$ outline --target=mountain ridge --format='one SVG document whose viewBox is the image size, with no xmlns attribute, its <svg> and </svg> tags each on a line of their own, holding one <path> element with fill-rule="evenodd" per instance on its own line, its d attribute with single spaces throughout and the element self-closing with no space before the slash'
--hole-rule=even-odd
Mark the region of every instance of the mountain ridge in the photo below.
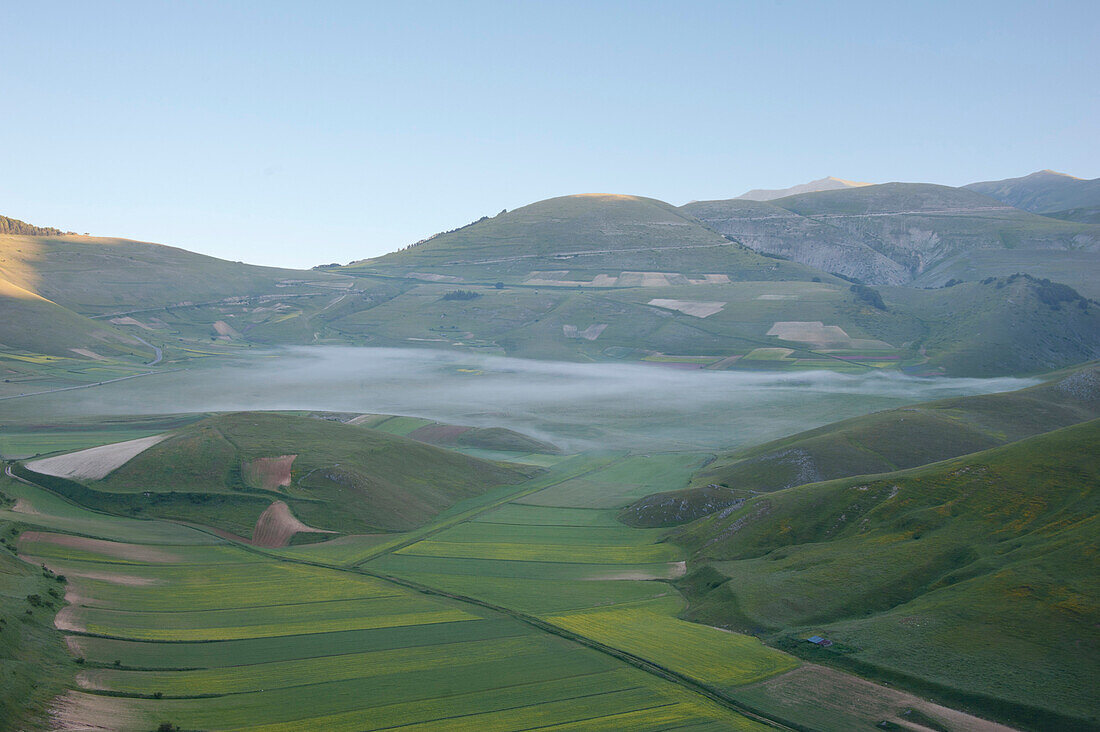
<svg viewBox="0 0 1100 732">
<path fill-rule="evenodd" d="M 1094 209 L 1100 206 L 1100 179 L 1084 179 L 1047 169 L 1016 178 L 971 183 L 962 187 L 997 199 L 1015 207 L 1035 213 L 1050 214 L 1070 211 L 1076 209 Z"/>
<path fill-rule="evenodd" d="M 871 183 L 852 181 L 831 176 L 781 189 L 753 189 L 737 197 L 736 200 L 768 201 L 775 199 L 798 194 L 872 185 Z"/>
</svg>

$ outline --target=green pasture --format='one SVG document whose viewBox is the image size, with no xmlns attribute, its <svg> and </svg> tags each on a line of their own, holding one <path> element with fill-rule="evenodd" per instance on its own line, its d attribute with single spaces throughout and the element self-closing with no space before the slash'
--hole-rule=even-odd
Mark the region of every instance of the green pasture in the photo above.
<svg viewBox="0 0 1100 732">
<path fill-rule="evenodd" d="M 549 544 L 490 542 L 451 542 L 428 540 L 400 549 L 395 553 L 427 557 L 449 557 L 465 559 L 493 559 L 515 561 L 586 564 L 651 563 L 676 560 L 682 555 L 673 547 L 667 545 L 589 546 L 577 547 L 560 544 Z"/>
<path fill-rule="evenodd" d="M 477 523 L 491 523 L 522 526 L 566 526 L 620 528 L 622 524 L 616 519 L 616 511 L 539 506 L 519 503 L 509 503 L 472 519 Z"/>
<path fill-rule="evenodd" d="M 499 639 L 530 635 L 536 632 L 531 626 L 505 617 L 347 631 L 341 631 L 206 642 L 178 642 L 169 644 L 85 636 L 69 636 L 68 642 L 76 647 L 90 665 L 115 668 L 116 659 L 119 668 L 161 670 L 227 668 L 272 663 L 292 662 L 324 657 L 418 648 L 470 642 L 493 642 Z"/>
<path fill-rule="evenodd" d="M 211 641 L 391 627 L 468 620 L 478 617 L 458 608 L 420 600 L 406 595 L 402 596 L 338 601 L 298 603 L 226 610 L 140 612 L 112 610 L 90 607 L 76 607 L 70 616 L 87 633 L 140 640 L 181 641 Z"/>
<path fill-rule="evenodd" d="M 205 699 L 126 699 L 126 706 L 147 724 L 163 718 L 179 720 L 187 728 L 274 730 L 324 729 L 329 730 L 370 730 L 417 725 L 419 729 L 519 729 L 571 722 L 651 708 L 675 696 L 663 698 L 644 673 L 630 669 L 603 670 L 578 665 L 574 658 L 532 666 L 532 659 L 521 658 L 511 662 L 474 663 L 462 668 L 463 674 L 444 668 L 333 682 L 326 682 Z M 713 710 L 714 717 L 736 717 Z"/>
<path fill-rule="evenodd" d="M 627 608 L 602 609 L 548 616 L 548 621 L 574 632 L 648 659 L 658 664 L 712 685 L 732 686 L 750 683 L 791 670 L 799 664 L 793 657 L 763 645 L 758 639 L 677 619 L 675 615 L 679 608 L 669 605 L 669 599 L 661 599 L 647 605 Z"/>
<path fill-rule="evenodd" d="M 7 459 L 22 459 L 46 454 L 74 451 L 148 436 L 158 433 L 154 430 L 115 430 L 68 432 L 31 432 L 11 431 L 0 429 L 0 457 Z"/>
<path fill-rule="evenodd" d="M 562 580 L 551 579 L 420 573 L 405 571 L 397 576 L 446 591 L 473 597 L 495 605 L 515 609 L 528 614 L 553 613 L 612 605 L 635 603 L 676 594 L 676 590 L 666 582 L 617 579 L 597 579 L 598 574 L 586 579 Z M 604 577 L 621 576 L 621 567 L 620 574 L 605 572 Z M 439 569 L 426 564 L 423 569 Z"/>
<path fill-rule="evenodd" d="M 590 475 L 581 476 L 518 499 L 519 503 L 550 507 L 602 509 L 619 508 L 635 500 L 656 492 L 678 489 L 687 485 L 693 471 L 705 462 L 706 456 L 689 453 L 668 453 L 645 456 L 631 456 Z"/>
<path fill-rule="evenodd" d="M 564 580 L 598 580 L 628 572 L 663 577 L 668 576 L 674 567 L 669 563 L 620 563 L 608 564 L 502 560 L 420 556 L 392 553 L 372 559 L 366 566 L 370 570 L 400 576 L 410 573 L 437 573 L 523 579 Z"/>
</svg>

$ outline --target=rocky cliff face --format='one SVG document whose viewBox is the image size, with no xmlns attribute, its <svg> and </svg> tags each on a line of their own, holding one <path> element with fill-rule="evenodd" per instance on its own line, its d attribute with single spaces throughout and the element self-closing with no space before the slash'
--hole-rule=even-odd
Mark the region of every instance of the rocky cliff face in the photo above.
<svg viewBox="0 0 1100 732">
<path fill-rule="evenodd" d="M 826 271 L 872 283 L 898 285 L 908 283 L 914 277 L 906 266 L 882 254 L 857 237 L 850 236 L 842 229 L 792 212 L 770 203 L 734 199 L 727 201 L 707 201 L 688 204 L 683 209 L 716 231 L 757 251 L 780 256 Z"/>
<path fill-rule="evenodd" d="M 907 284 L 927 270 L 957 256 L 977 251 L 1048 250 L 1097 252 L 1100 263 L 1100 227 L 1057 220 L 1030 214 L 968 190 L 921 184 L 888 184 L 791 196 L 771 202 L 737 200 L 692 202 L 681 209 L 717 232 L 759 251 L 780 256 L 875 285 Z"/>
</svg>

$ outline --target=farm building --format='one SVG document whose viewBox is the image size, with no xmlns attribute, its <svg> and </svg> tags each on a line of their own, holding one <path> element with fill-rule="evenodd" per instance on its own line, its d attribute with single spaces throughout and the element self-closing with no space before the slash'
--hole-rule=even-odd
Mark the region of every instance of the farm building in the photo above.
<svg viewBox="0 0 1100 732">
<path fill-rule="evenodd" d="M 806 639 L 807 641 L 819 646 L 824 647 L 828 647 L 832 645 L 832 641 L 821 636 L 817 635 L 814 635 Z"/>
</svg>

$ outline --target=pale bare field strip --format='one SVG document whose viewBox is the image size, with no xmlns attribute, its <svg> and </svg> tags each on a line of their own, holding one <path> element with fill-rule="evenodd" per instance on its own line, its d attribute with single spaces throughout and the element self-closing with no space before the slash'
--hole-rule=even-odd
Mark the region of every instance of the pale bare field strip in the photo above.
<svg viewBox="0 0 1100 732">
<path fill-rule="evenodd" d="M 105 361 L 110 360 L 105 357 L 89 349 L 81 348 L 69 348 L 70 351 L 94 360 L 101 361 Z"/>
<path fill-rule="evenodd" d="M 132 317 L 127 316 L 123 317 L 111 318 L 110 323 L 118 325 L 129 325 L 136 326 L 152 332 L 153 328 L 146 324 L 139 321 Z"/>
<path fill-rule="evenodd" d="M 592 341 L 596 340 L 608 326 L 608 324 L 594 324 L 582 330 L 576 325 L 563 324 L 563 333 L 566 338 L 581 339 Z"/>
<path fill-rule="evenodd" d="M 167 438 L 169 433 L 146 437 L 87 449 L 76 452 L 29 462 L 26 466 L 36 472 L 57 477 L 96 480 L 103 478 L 142 452 Z"/>
<path fill-rule="evenodd" d="M 53 706 L 49 711 L 52 729 L 69 731 L 86 730 L 110 730 L 152 728 L 153 722 L 123 699 L 85 693 L 74 691 L 70 691 L 54 700 Z"/>
<path fill-rule="evenodd" d="M 584 577 L 585 581 L 613 581 L 617 580 L 634 581 L 669 580 L 681 578 L 686 574 L 686 561 L 670 562 L 663 571 L 628 570 L 620 572 L 600 574 Z"/>
<path fill-rule="evenodd" d="M 823 348 L 892 349 L 891 345 L 880 340 L 866 339 L 853 339 L 841 327 L 833 325 L 826 326 L 820 321 L 781 321 L 774 323 L 766 335 L 775 336 L 783 340 L 806 343 Z"/>
<path fill-rule="evenodd" d="M 648 304 L 655 307 L 677 311 L 694 317 L 705 318 L 720 312 L 727 303 L 723 302 L 699 301 L 688 301 L 668 299 L 651 299 Z"/>
<path fill-rule="evenodd" d="M 226 322 L 221 320 L 219 320 L 213 323 L 214 330 L 220 335 L 234 337 L 240 337 L 240 333 Z"/>
<path fill-rule="evenodd" d="M 690 279 L 681 273 L 667 272 L 624 271 L 617 275 L 598 274 L 591 281 L 566 279 L 569 273 L 566 269 L 559 271 L 531 271 L 523 283 L 528 285 L 545 286 L 588 287 L 664 287 L 711 284 L 726 284 L 730 282 L 728 275 L 722 274 L 704 274 L 702 279 Z"/>
</svg>

